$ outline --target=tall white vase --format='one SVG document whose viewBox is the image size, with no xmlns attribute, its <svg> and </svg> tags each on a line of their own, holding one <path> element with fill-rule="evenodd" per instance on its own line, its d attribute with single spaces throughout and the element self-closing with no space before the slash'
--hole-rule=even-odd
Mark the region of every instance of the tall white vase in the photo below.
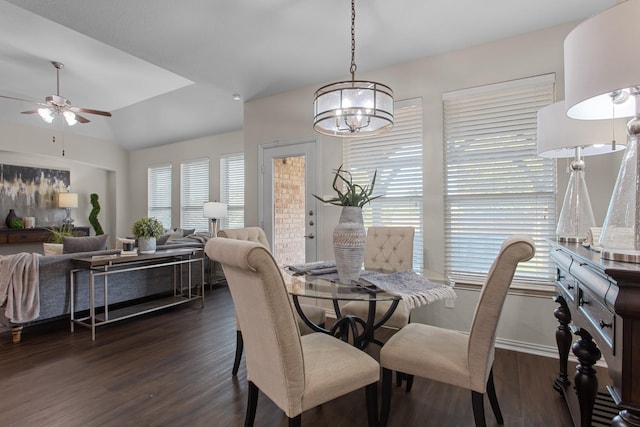
<svg viewBox="0 0 640 427">
<path fill-rule="evenodd" d="M 360 207 L 356 207 L 344 206 L 342 210 L 339 221 L 333 232 L 333 237 L 334 253 L 340 282 L 346 284 L 359 278 L 363 263 L 366 239 L 366 230 L 363 225 L 362 210 Z"/>
</svg>

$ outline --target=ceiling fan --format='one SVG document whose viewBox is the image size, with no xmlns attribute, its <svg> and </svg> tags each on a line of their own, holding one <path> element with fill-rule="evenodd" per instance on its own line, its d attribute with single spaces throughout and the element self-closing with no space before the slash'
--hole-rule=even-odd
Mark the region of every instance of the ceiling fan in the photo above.
<svg viewBox="0 0 640 427">
<path fill-rule="evenodd" d="M 110 112 L 92 109 L 76 107 L 72 106 L 68 99 L 60 95 L 60 71 L 65 65 L 56 61 L 51 61 L 52 65 L 56 68 L 57 80 L 57 93 L 46 97 L 44 103 L 25 99 L 1 95 L 0 98 L 11 99 L 38 104 L 41 107 L 31 110 L 23 111 L 22 114 L 33 114 L 38 113 L 43 120 L 48 123 L 52 123 L 56 116 L 63 116 L 68 126 L 72 126 L 78 123 L 87 123 L 91 121 L 77 113 L 86 113 L 112 117 Z"/>
</svg>

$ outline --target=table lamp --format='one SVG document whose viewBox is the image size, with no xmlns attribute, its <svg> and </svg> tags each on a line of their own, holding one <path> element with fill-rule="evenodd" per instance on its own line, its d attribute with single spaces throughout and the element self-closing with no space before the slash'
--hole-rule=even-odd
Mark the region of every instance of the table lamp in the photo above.
<svg viewBox="0 0 640 427">
<path fill-rule="evenodd" d="M 638 101 L 640 94 L 640 57 L 637 53 L 637 41 L 640 37 L 640 27 L 637 22 L 640 11 L 640 0 L 628 0 L 620 2 L 601 13 L 584 21 L 569 33 L 564 43 L 565 90 L 567 114 L 574 119 L 588 120 L 621 117 L 633 117 L 627 125 L 628 141 L 601 233 L 599 243 L 602 248 L 602 258 L 606 259 L 640 263 L 640 185 L 638 181 L 639 161 L 637 149 L 640 126 L 640 105 Z"/>
<path fill-rule="evenodd" d="M 78 193 L 57 193 L 57 203 L 58 207 L 66 209 L 66 216 L 63 221 L 63 225 L 69 226 L 73 224 L 74 220 L 71 216 L 71 208 L 78 208 Z"/>
<path fill-rule="evenodd" d="M 218 219 L 227 217 L 228 211 L 226 203 L 218 202 L 205 202 L 203 206 L 203 216 L 211 219 L 210 226 L 210 232 L 214 237 L 217 235 Z"/>
<path fill-rule="evenodd" d="M 612 122 L 608 120 L 582 121 L 569 118 L 565 112 L 565 102 L 561 101 L 542 108 L 537 112 L 537 152 L 539 157 L 556 158 L 573 158 L 570 164 L 570 177 L 558 221 L 556 232 L 558 241 L 565 242 L 581 242 L 586 238 L 589 228 L 596 226 L 585 178 L 585 163 L 582 157 L 607 153 L 624 149 L 625 144 L 611 144 L 612 134 L 619 135 L 626 135 L 623 120 L 616 120 L 612 130 Z"/>
</svg>

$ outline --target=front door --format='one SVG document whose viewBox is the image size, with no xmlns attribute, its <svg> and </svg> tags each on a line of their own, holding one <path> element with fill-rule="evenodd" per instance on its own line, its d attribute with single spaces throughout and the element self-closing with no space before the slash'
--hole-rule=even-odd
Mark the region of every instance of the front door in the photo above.
<svg viewBox="0 0 640 427">
<path fill-rule="evenodd" d="M 260 223 L 272 246 L 272 252 L 279 265 L 294 265 L 317 260 L 317 223 L 316 200 L 311 195 L 316 192 L 317 183 L 316 162 L 316 145 L 314 140 L 282 144 L 261 146 L 262 181 L 260 194 L 261 202 Z"/>
</svg>

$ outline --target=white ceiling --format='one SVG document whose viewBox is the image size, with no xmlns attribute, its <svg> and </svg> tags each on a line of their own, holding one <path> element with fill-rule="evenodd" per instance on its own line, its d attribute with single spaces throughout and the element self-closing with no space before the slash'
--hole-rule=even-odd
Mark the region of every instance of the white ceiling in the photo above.
<svg viewBox="0 0 640 427">
<path fill-rule="evenodd" d="M 58 0 L 0 0 L 0 94 L 38 101 L 56 92 L 55 70 L 49 61 L 62 61 L 60 94 L 69 99 L 74 106 L 112 111 L 113 118 L 86 115 L 92 122 L 68 128 L 68 132 L 115 140 L 128 149 L 138 149 L 242 129 L 244 101 L 306 86 L 349 78 L 350 50 L 350 2 L 346 0 Z M 356 2 L 356 59 L 358 73 L 586 18 L 615 4 L 615 0 L 368 0 Z M 47 127 L 37 116 L 18 113 L 33 108 L 33 104 L 0 98 L 0 120 Z M 241 94 L 243 102 L 232 101 L 233 93 Z"/>
</svg>

